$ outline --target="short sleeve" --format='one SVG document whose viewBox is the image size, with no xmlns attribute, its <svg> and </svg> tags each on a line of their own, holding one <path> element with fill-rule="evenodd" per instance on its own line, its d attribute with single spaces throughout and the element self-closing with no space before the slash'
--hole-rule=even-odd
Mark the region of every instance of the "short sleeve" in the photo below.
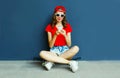
<svg viewBox="0 0 120 78">
<path fill-rule="evenodd" d="M 46 26 L 45 31 L 47 32 L 51 32 L 51 28 L 52 29 L 50 24 Z"/>
<path fill-rule="evenodd" d="M 72 32 L 72 28 L 70 24 L 66 24 L 66 30 L 67 34 L 68 32 Z"/>
</svg>

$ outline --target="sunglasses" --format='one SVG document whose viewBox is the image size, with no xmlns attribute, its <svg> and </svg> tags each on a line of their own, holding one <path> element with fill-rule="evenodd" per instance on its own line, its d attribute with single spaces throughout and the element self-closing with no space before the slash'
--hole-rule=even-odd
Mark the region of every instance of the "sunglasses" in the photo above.
<svg viewBox="0 0 120 78">
<path fill-rule="evenodd" d="M 66 15 L 62 14 L 54 14 L 58 17 L 60 16 L 63 17 Z"/>
</svg>

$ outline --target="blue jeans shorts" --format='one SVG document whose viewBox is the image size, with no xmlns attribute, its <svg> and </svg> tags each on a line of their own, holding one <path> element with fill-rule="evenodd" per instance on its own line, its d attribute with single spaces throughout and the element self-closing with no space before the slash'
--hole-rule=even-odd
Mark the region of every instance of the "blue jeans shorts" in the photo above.
<svg viewBox="0 0 120 78">
<path fill-rule="evenodd" d="M 65 51 L 69 50 L 69 47 L 67 46 L 55 46 L 51 48 L 50 51 L 50 52 L 57 53 L 55 54 L 59 55 L 65 52 Z"/>
</svg>

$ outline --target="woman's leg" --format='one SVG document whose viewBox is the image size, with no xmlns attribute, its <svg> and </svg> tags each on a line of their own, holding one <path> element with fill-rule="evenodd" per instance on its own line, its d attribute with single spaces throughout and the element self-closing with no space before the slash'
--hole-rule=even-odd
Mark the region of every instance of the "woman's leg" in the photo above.
<svg viewBox="0 0 120 78">
<path fill-rule="evenodd" d="M 65 59 L 69 59 L 68 60 L 72 59 L 72 57 L 78 53 L 79 49 L 79 47 L 78 46 L 74 46 L 59 56 Z"/>
<path fill-rule="evenodd" d="M 39 55 L 40 55 L 40 57 L 48 61 L 53 62 L 59 63 L 68 64 L 70 63 L 70 61 L 65 59 L 62 57 L 57 56 L 56 54 L 49 51 L 41 51 Z"/>
</svg>

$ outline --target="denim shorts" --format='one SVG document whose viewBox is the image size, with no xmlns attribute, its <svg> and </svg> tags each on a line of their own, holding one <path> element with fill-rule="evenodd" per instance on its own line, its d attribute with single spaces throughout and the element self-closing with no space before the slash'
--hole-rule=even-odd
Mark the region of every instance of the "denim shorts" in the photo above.
<svg viewBox="0 0 120 78">
<path fill-rule="evenodd" d="M 50 52 L 57 53 L 55 54 L 59 55 L 65 52 L 65 51 L 69 50 L 69 47 L 67 46 L 55 46 L 51 48 L 50 51 Z"/>
</svg>

